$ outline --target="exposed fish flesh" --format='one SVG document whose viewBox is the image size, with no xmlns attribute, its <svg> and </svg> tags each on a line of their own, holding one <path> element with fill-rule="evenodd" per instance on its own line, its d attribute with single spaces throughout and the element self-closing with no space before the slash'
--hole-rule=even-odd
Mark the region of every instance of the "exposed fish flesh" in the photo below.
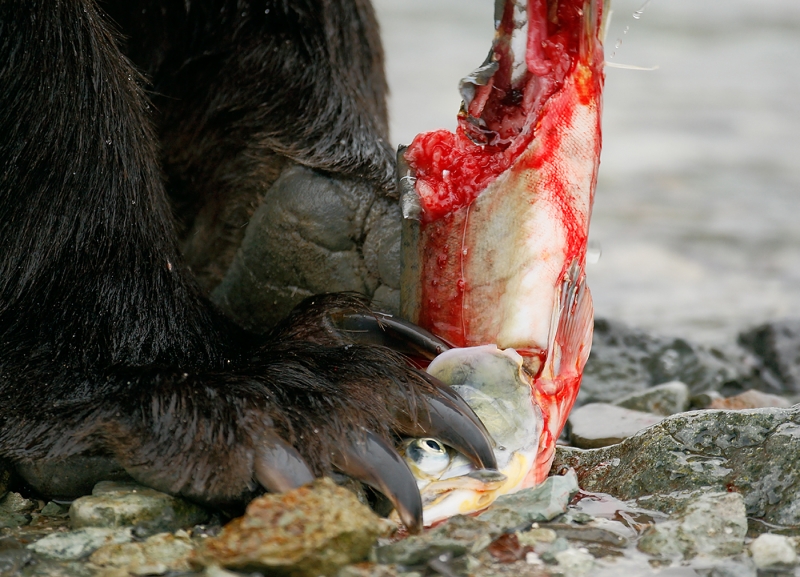
<svg viewBox="0 0 800 577">
<path fill-rule="evenodd" d="M 432 471 L 445 462 L 434 439 L 424 439 L 406 447 L 406 456 L 417 474 L 426 507 L 426 525 L 444 516 L 483 508 L 500 494 L 535 485 L 546 478 L 554 455 L 555 444 L 575 399 L 591 343 L 594 310 L 585 279 L 587 238 L 601 145 L 600 117 L 603 81 L 603 0 L 498 0 L 495 7 L 496 36 L 487 61 L 460 84 L 463 101 L 456 132 L 439 131 L 418 135 L 400 157 L 400 181 L 404 216 L 401 314 L 458 348 L 433 361 L 430 371 L 458 389 L 468 402 L 484 399 L 473 407 L 495 438 L 500 474 L 472 469 L 452 454 L 442 472 L 423 471 L 419 462 Z M 486 367 L 499 367 L 495 383 Z"/>
</svg>

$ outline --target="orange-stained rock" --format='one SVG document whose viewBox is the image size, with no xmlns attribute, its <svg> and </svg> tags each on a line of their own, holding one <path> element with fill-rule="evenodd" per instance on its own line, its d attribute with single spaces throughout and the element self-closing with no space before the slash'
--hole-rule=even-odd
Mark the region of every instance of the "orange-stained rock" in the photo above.
<svg viewBox="0 0 800 577">
<path fill-rule="evenodd" d="M 772 407 L 788 408 L 792 403 L 786 398 L 766 393 L 751 389 L 733 397 L 714 399 L 708 407 L 710 409 L 726 409 L 735 410 Z"/>
<path fill-rule="evenodd" d="M 254 500 L 248 507 L 245 515 L 228 523 L 217 537 L 207 539 L 197 551 L 192 561 L 194 566 L 220 565 L 227 568 L 244 571 L 265 571 L 269 574 L 293 577 L 314 577 L 333 574 L 342 566 L 365 559 L 376 538 L 385 532 L 386 524 L 366 506 L 359 502 L 353 493 L 336 485 L 331 479 L 323 478 L 312 484 L 281 494 L 269 494 Z"/>
</svg>

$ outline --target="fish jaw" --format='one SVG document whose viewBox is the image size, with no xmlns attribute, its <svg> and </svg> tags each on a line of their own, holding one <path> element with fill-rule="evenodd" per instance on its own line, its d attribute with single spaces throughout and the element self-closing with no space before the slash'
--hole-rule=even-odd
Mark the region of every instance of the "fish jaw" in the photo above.
<svg viewBox="0 0 800 577">
<path fill-rule="evenodd" d="M 603 0 L 508 0 L 500 3 L 498 32 L 489 59 L 461 84 L 465 98 L 456 132 L 440 131 L 419 135 L 399 157 L 401 201 L 404 215 L 401 314 L 459 348 L 495 344 L 500 349 L 514 349 L 522 358 L 530 390 L 528 403 L 541 413 L 542 427 L 522 480 L 504 488 L 506 493 L 540 483 L 548 474 L 556 443 L 576 396 L 592 340 L 592 299 L 585 280 L 586 246 L 601 146 L 601 98 L 603 82 L 602 19 L 604 12 Z"/>
</svg>

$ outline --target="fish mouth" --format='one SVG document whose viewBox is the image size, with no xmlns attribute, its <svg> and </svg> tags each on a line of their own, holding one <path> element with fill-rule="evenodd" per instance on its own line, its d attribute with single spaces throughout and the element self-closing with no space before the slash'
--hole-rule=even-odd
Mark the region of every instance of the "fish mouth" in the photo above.
<svg viewBox="0 0 800 577">
<path fill-rule="evenodd" d="M 592 305 L 584 274 L 589 221 L 599 163 L 601 94 L 604 79 L 602 39 L 607 0 L 498 0 L 495 4 L 495 37 L 487 60 L 459 83 L 463 100 L 455 133 L 439 131 L 419 135 L 398 156 L 399 188 L 404 219 L 402 237 L 401 315 L 457 347 L 440 356 L 489 345 L 496 347 L 486 358 L 491 366 L 495 354 L 514 355 L 515 369 L 487 384 L 472 388 L 500 399 L 523 384 L 525 392 L 504 409 L 505 418 L 528 437 L 514 445 L 488 424 L 492 413 L 470 398 L 470 387 L 436 374 L 436 357 L 429 370 L 462 394 L 486 425 L 497 445 L 495 452 L 503 479 L 473 470 L 421 482 L 426 525 L 443 515 L 480 510 L 500 495 L 539 483 L 547 476 L 556 441 L 574 402 L 591 343 Z M 469 354 L 459 362 L 470 366 Z"/>
</svg>

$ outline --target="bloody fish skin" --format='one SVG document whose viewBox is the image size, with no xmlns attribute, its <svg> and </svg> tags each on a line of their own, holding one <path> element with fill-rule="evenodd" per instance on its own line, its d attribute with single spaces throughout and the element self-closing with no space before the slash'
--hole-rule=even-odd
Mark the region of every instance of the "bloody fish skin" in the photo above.
<svg viewBox="0 0 800 577">
<path fill-rule="evenodd" d="M 575 399 L 591 342 L 592 308 L 584 273 L 589 220 L 599 164 L 603 52 L 601 42 L 602 0 L 563 0 L 559 3 L 531 0 L 527 5 L 528 28 L 525 78 L 514 82 L 510 52 L 513 9 L 521 3 L 507 0 L 493 50 L 496 69 L 483 85 L 475 86 L 472 98 L 462 109 L 456 134 L 443 131 L 419 135 L 401 157 L 411 167 L 401 180 L 405 206 L 404 259 L 414 264 L 404 269 L 403 287 L 416 287 L 401 294 L 402 315 L 458 347 L 495 343 L 501 348 L 514 348 L 526 358 L 535 403 L 541 407 L 544 421 L 536 463 L 527 476 L 524 487 L 541 482 L 548 473 L 558 436 Z"/>
</svg>

